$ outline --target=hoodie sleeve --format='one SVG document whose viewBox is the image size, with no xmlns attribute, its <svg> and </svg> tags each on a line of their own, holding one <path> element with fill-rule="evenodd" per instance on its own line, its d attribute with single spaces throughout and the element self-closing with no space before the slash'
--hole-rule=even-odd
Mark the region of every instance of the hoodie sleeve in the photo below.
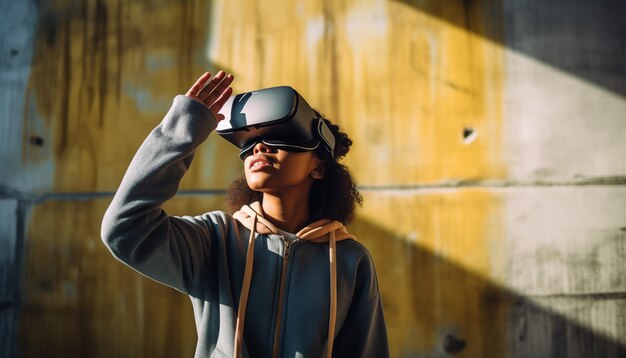
<svg viewBox="0 0 626 358">
<path fill-rule="evenodd" d="M 382 358 L 389 357 L 388 339 L 383 311 L 382 298 L 379 291 L 376 274 L 371 256 L 367 255 L 358 263 L 354 298 L 343 325 L 336 336 L 333 349 L 333 356 L 340 357 L 371 357 Z"/>
<path fill-rule="evenodd" d="M 162 121 L 148 136 L 135 154 L 113 199 L 104 216 L 101 229 L 101 235 L 105 244 L 116 258 L 148 277 L 186 293 L 201 279 L 201 273 L 206 272 L 204 260 L 208 257 L 211 247 L 212 225 L 202 218 L 182 217 L 169 217 L 160 206 L 176 194 L 180 181 L 190 166 L 196 149 L 217 126 L 217 122 L 210 110 L 202 104 L 182 94 L 175 98 L 172 106 Z"/>
</svg>

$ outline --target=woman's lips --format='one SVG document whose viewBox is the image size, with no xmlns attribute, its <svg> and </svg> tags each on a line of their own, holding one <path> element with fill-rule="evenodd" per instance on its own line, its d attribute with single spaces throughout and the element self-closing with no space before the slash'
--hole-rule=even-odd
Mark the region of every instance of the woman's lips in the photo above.
<svg viewBox="0 0 626 358">
<path fill-rule="evenodd" d="M 263 156 L 255 156 L 250 162 L 249 167 L 250 171 L 256 171 L 261 170 L 268 167 L 273 167 L 273 163 L 267 157 Z"/>
<path fill-rule="evenodd" d="M 266 167 L 272 167 L 271 163 L 259 161 L 252 165 L 250 169 L 251 171 L 255 171 L 260 170 Z"/>
</svg>

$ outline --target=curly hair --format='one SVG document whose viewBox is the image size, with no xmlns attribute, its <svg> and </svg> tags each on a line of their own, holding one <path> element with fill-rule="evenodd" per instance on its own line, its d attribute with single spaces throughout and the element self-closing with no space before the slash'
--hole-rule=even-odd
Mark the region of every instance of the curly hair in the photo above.
<svg viewBox="0 0 626 358">
<path fill-rule="evenodd" d="M 363 199 L 348 168 L 339 162 L 348 152 L 352 144 L 352 140 L 336 125 L 316 111 L 318 116 L 324 120 L 335 137 L 336 142 L 332 158 L 327 150 L 321 147 L 315 150 L 315 155 L 322 160 L 325 170 L 325 177 L 314 180 L 308 197 L 316 199 L 309 201 L 309 208 L 310 222 L 324 218 L 339 221 L 347 225 L 354 217 L 354 213 L 357 207 L 362 205 Z M 262 200 L 263 193 L 250 189 L 246 181 L 245 176 L 241 175 L 232 182 L 227 191 L 227 202 L 229 209 L 233 212 L 239 210 L 241 206 Z"/>
</svg>

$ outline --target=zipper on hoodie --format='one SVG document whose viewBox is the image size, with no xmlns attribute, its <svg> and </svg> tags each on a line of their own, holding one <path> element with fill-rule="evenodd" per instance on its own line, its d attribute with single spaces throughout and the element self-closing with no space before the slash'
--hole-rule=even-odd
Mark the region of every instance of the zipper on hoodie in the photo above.
<svg viewBox="0 0 626 358">
<path fill-rule="evenodd" d="M 279 284 L 278 305 L 274 337 L 273 348 L 273 357 L 278 357 L 278 353 L 280 344 L 281 327 L 284 302 L 284 293 L 286 282 L 286 275 L 288 267 L 288 261 L 290 254 L 290 250 L 294 243 L 287 239 L 282 239 L 284 246 L 284 252 L 283 256 L 280 280 Z"/>
</svg>

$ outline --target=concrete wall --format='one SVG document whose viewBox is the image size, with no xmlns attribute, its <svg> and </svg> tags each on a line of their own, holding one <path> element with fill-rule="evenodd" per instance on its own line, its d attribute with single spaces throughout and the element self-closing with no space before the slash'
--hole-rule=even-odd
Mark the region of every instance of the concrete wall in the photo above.
<svg viewBox="0 0 626 358">
<path fill-rule="evenodd" d="M 528 1 L 476 0 L 213 1 L 187 0 L 178 2 L 93 0 L 44 2 L 0 0 L 0 203 L 0 356 L 192 356 L 196 339 L 189 299 L 142 277 L 115 261 L 99 242 L 100 219 L 137 147 L 166 111 L 173 96 L 184 91 L 203 70 L 227 69 L 236 75 L 235 92 L 283 84 L 293 85 L 316 107 L 348 131 L 356 143 L 346 160 L 363 190 L 365 205 L 349 228 L 369 247 L 377 266 L 393 357 L 620 357 L 626 355 L 626 140 L 626 122 L 625 3 L 617 0 Z M 223 208 L 223 190 L 241 169 L 234 149 L 214 135 L 201 148 L 177 198 L 166 205 L 170 214 L 193 214 Z"/>
</svg>

